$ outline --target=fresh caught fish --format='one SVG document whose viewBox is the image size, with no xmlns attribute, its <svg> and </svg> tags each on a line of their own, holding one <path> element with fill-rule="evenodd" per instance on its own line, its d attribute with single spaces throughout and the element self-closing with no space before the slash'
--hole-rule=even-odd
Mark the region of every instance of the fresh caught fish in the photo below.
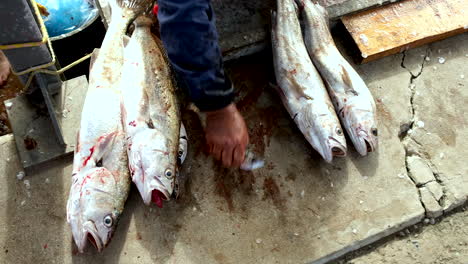
<svg viewBox="0 0 468 264">
<path fill-rule="evenodd" d="M 67 220 L 71 227 L 73 237 L 79 251 L 83 252 L 89 238 L 99 252 L 106 247 L 114 232 L 129 192 L 131 183 L 127 164 L 126 145 L 120 109 L 120 101 L 121 97 L 119 86 L 123 57 L 122 37 L 125 33 L 130 22 L 139 14 L 145 10 L 152 4 L 152 0 L 111 0 L 112 14 L 112 21 L 106 34 L 99 53 L 92 66 L 88 90 L 82 112 L 80 128 L 78 133 L 73 164 L 72 182 L 67 207 Z"/>
<path fill-rule="evenodd" d="M 175 187 L 178 166 L 179 138 L 181 127 L 181 117 L 174 84 L 168 62 L 163 51 L 161 43 L 157 43 L 150 30 L 153 19 L 146 15 L 141 15 L 134 22 L 135 28 L 131 38 L 124 52 L 124 62 L 121 86 L 125 128 L 127 135 L 127 149 L 129 160 L 129 167 L 133 182 L 135 183 L 145 204 L 149 205 L 152 201 L 159 207 L 163 207 L 163 201 L 170 199 Z"/>
<path fill-rule="evenodd" d="M 304 31 L 304 37 L 306 46 L 310 56 L 325 82 L 330 96 L 334 104 L 336 111 L 343 125 L 347 131 L 357 151 L 363 156 L 371 152 L 376 150 L 378 143 L 378 134 L 375 103 L 371 93 L 363 80 L 350 64 L 345 60 L 336 47 L 328 27 L 328 18 L 327 11 L 321 6 L 309 0 L 299 2 L 303 4 L 302 15 L 305 24 Z"/>
<path fill-rule="evenodd" d="M 320 76 L 309 57 L 304 43 L 297 14 L 297 7 L 293 0 L 277 0 L 277 13 L 272 12 L 272 35 L 273 57 L 276 79 L 279 86 L 278 91 L 285 107 L 305 137 L 312 146 L 327 162 L 331 162 L 334 156 L 346 156 L 346 142 L 338 119 L 336 115 L 329 97 Z"/>
</svg>

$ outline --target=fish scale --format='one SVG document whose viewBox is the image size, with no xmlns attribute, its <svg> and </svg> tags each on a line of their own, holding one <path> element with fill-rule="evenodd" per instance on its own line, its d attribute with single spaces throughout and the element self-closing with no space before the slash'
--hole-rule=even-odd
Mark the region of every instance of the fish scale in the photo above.
<svg viewBox="0 0 468 264">
<path fill-rule="evenodd" d="M 378 142 L 378 135 L 375 103 L 371 93 L 365 83 L 359 75 L 353 68 L 344 58 L 336 47 L 328 27 L 328 16 L 325 8 L 308 0 L 303 1 L 296 1 L 302 6 L 301 11 L 305 26 L 304 29 L 304 40 L 310 56 L 325 82 L 329 93 L 342 124 L 348 133 L 357 151 L 363 156 L 371 152 L 376 150 Z"/>
<path fill-rule="evenodd" d="M 76 147 L 74 155 L 72 179 L 67 207 L 67 220 L 71 227 L 73 237 L 79 251 L 83 252 L 88 240 L 100 251 L 107 246 L 114 232 L 129 192 L 131 182 L 127 165 L 125 133 L 122 124 L 122 116 L 120 104 L 121 94 L 119 85 L 123 61 L 123 53 L 122 38 L 125 34 L 131 21 L 151 5 L 153 0 L 111 0 L 112 14 L 112 21 L 104 38 L 99 54 L 94 53 L 89 78 L 89 85 L 82 112 Z"/>
<path fill-rule="evenodd" d="M 181 124 L 181 117 L 174 83 L 168 61 L 158 40 L 151 34 L 150 27 L 153 21 L 149 14 L 145 14 L 138 17 L 134 22 L 135 26 L 132 36 L 125 49 L 124 55 L 125 61 L 123 66 L 121 87 L 122 93 L 122 107 L 124 111 L 124 127 L 127 134 L 129 165 L 133 181 L 137 187 L 145 204 L 149 205 L 153 201 L 157 206 L 162 207 L 163 201 L 170 199 L 177 184 L 179 148 L 186 150 L 186 139 L 182 142 L 179 138 L 185 130 Z M 179 142 L 185 145 L 179 147 Z M 180 154 L 185 159 L 185 153 Z"/>
<path fill-rule="evenodd" d="M 333 156 L 346 156 L 346 142 L 340 124 L 321 78 L 309 57 L 303 39 L 300 24 L 297 15 L 297 7 L 293 0 L 277 0 L 277 12 L 272 12 L 272 41 L 273 59 L 276 79 L 279 87 L 275 87 L 282 100 L 283 104 L 298 127 L 312 147 L 328 162 L 332 162 Z"/>
</svg>

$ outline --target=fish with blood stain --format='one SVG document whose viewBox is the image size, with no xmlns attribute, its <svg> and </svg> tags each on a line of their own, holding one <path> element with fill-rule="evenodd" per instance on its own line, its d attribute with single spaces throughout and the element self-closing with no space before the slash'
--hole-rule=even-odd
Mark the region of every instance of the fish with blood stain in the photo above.
<svg viewBox="0 0 468 264">
<path fill-rule="evenodd" d="M 126 143 L 133 146 L 127 149 L 128 165 L 133 174 L 132 179 L 139 191 L 145 204 L 149 205 L 152 201 L 156 201 L 158 206 L 162 206 L 162 201 L 171 199 L 174 189 L 178 167 L 178 157 L 179 141 L 182 128 L 178 99 L 176 93 L 176 88 L 169 63 L 160 40 L 153 36 L 150 29 L 150 25 L 154 22 L 152 17 L 142 15 L 134 20 L 135 29 L 124 51 L 124 56 L 127 61 L 123 65 L 120 87 L 122 94 L 122 107 L 125 111 L 123 118 L 124 129 L 128 137 Z M 130 123 L 134 120 L 139 120 L 134 127 Z M 140 68 L 135 71 L 136 62 Z M 147 55 L 151 52 L 151 56 Z"/>
<path fill-rule="evenodd" d="M 95 148 L 95 146 L 91 147 L 89 151 L 90 151 L 90 153 L 88 157 L 86 157 L 83 163 L 82 167 L 85 167 L 86 166 L 88 162 L 91 158 L 94 152 Z"/>
<path fill-rule="evenodd" d="M 120 107 L 121 97 L 120 86 L 124 53 L 122 42 L 131 21 L 152 6 L 153 0 L 108 0 L 112 10 L 112 18 L 98 54 L 94 51 L 89 74 L 89 84 L 82 110 L 77 143 L 80 146 L 74 154 L 72 183 L 70 189 L 67 205 L 67 221 L 70 225 L 74 240 L 79 252 L 83 252 L 90 237 L 99 252 L 103 250 L 108 244 L 115 230 L 129 193 L 131 181 L 128 168 L 128 158 L 126 154 L 126 142 L 122 119 L 124 113 Z M 104 174 L 109 178 L 103 184 Z M 81 195 L 88 192 L 90 195 Z M 100 163 L 98 168 L 97 161 Z"/>
</svg>

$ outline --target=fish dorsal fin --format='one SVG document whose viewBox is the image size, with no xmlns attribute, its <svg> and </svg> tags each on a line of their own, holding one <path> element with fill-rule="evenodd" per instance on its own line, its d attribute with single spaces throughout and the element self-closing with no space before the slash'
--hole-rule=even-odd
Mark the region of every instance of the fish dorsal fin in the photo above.
<svg viewBox="0 0 468 264">
<path fill-rule="evenodd" d="M 93 68 L 94 63 L 96 60 L 99 53 L 100 48 L 99 50 L 99 48 L 95 48 L 93 51 L 93 53 L 90 59 L 89 73 L 90 72 L 92 71 L 92 66 Z"/>
</svg>

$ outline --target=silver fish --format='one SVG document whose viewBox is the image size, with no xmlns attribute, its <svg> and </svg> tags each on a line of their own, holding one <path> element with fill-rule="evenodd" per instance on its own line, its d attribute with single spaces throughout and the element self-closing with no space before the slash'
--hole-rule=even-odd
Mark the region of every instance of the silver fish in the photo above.
<svg viewBox="0 0 468 264">
<path fill-rule="evenodd" d="M 99 252 L 106 247 L 114 232 L 129 192 L 131 183 L 127 164 L 125 137 L 120 110 L 120 100 L 121 96 L 119 88 L 120 77 L 123 60 L 123 49 L 121 40 L 126 31 L 129 24 L 137 15 L 145 10 L 152 4 L 152 0 L 111 0 L 112 12 L 112 21 L 106 34 L 99 53 L 90 70 L 90 82 L 82 112 L 80 127 L 77 137 L 73 165 L 72 182 L 67 207 L 67 220 L 71 227 L 73 237 L 79 251 L 83 252 L 89 238 Z"/>
<path fill-rule="evenodd" d="M 124 62 L 121 86 L 125 128 L 127 135 L 127 149 L 129 160 L 129 166 L 133 182 L 135 183 L 145 204 L 149 205 L 152 201 L 159 207 L 163 207 L 163 201 L 171 198 L 176 184 L 178 165 L 179 139 L 181 127 L 181 117 L 174 84 L 169 66 L 160 42 L 151 34 L 150 27 L 153 22 L 152 18 L 146 15 L 141 15 L 134 22 L 135 28 L 128 44 L 125 49 Z"/>
<path fill-rule="evenodd" d="M 306 46 L 310 56 L 325 82 L 330 96 L 334 104 L 336 111 L 343 125 L 347 131 L 357 151 L 364 156 L 371 152 L 376 150 L 378 143 L 378 134 L 375 103 L 371 93 L 363 80 L 350 64 L 345 60 L 336 47 L 328 27 L 328 18 L 327 11 L 321 6 L 309 0 L 301 1 L 303 5 L 302 12 L 305 26 L 304 29 L 304 37 Z"/>
<path fill-rule="evenodd" d="M 285 107 L 305 137 L 312 146 L 327 162 L 331 162 L 334 156 L 346 156 L 346 142 L 338 119 L 336 115 L 329 97 L 320 76 L 309 57 L 304 43 L 297 14 L 297 7 L 293 0 L 277 0 L 277 13 L 272 12 L 272 35 L 273 57 L 276 80 L 279 86 L 278 91 Z"/>
</svg>

